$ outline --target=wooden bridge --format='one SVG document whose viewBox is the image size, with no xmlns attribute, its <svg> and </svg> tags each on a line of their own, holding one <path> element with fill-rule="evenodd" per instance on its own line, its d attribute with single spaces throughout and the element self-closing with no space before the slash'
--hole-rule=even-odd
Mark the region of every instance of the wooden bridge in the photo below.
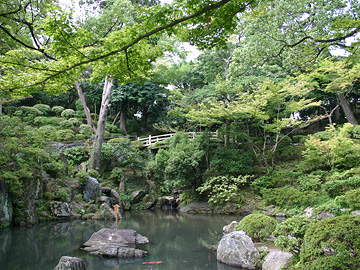
<svg viewBox="0 0 360 270">
<path fill-rule="evenodd" d="M 178 133 L 171 133 L 167 134 L 164 134 L 155 136 L 149 135 L 149 136 L 144 138 L 136 137 L 136 139 L 134 140 L 141 141 L 144 145 L 145 146 L 149 146 L 153 145 L 157 142 L 163 141 L 172 137 Z M 192 140 L 197 136 L 202 134 L 202 132 L 185 132 L 187 133 L 191 141 Z M 210 136 L 211 134 L 211 139 L 214 140 L 218 139 L 218 133 L 217 131 L 215 132 L 209 132 Z"/>
</svg>

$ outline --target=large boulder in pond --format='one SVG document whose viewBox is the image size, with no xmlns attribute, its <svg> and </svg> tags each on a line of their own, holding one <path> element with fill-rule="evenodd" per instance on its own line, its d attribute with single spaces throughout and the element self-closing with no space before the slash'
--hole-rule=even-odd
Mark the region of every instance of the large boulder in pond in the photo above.
<svg viewBox="0 0 360 270">
<path fill-rule="evenodd" d="M 0 228 L 9 226 L 12 222 L 13 214 L 13 209 L 10 197 L 6 186 L 4 182 L 0 180 Z"/>
<path fill-rule="evenodd" d="M 250 237 L 246 235 L 244 231 L 234 231 L 230 233 L 223 236 L 219 243 L 217 251 L 217 260 L 225 264 L 246 269 L 256 269 L 258 263 L 260 259 L 260 255 L 258 251 L 255 247 L 253 242 Z"/>
<path fill-rule="evenodd" d="M 55 270 L 86 270 L 86 267 L 84 262 L 83 259 L 75 257 L 63 256 L 60 260 L 58 264 L 54 269 Z"/>
<path fill-rule="evenodd" d="M 84 197 L 86 202 L 93 201 L 96 203 L 98 202 L 99 193 L 100 191 L 99 187 L 99 183 L 97 179 L 90 176 L 87 176 L 88 179 L 87 180 L 85 186 L 84 193 Z"/>
<path fill-rule="evenodd" d="M 127 229 L 112 229 L 104 228 L 97 232 L 93 233 L 88 241 L 84 243 L 85 248 L 83 249 L 93 255 L 98 255 L 107 257 L 128 258 L 141 258 L 146 256 L 148 252 L 136 248 L 136 244 L 142 244 L 149 243 L 149 240 L 145 237 L 139 234 L 135 230 Z"/>
<path fill-rule="evenodd" d="M 293 256 L 291 253 L 287 252 L 275 251 L 277 252 L 270 252 L 265 258 L 264 262 L 262 266 L 262 270 L 277 270 L 284 269 L 288 263 L 289 261 Z"/>
</svg>

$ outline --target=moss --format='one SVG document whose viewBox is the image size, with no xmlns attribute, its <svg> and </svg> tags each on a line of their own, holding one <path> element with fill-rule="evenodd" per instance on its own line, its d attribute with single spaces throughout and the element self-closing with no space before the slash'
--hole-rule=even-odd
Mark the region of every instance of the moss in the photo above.
<svg viewBox="0 0 360 270">
<path fill-rule="evenodd" d="M 348 215 L 324 219 L 313 225 L 306 231 L 302 247 L 300 256 L 302 264 L 309 270 L 316 269 L 360 269 L 360 232 L 359 228 L 360 222 L 360 216 L 354 216 Z"/>
</svg>

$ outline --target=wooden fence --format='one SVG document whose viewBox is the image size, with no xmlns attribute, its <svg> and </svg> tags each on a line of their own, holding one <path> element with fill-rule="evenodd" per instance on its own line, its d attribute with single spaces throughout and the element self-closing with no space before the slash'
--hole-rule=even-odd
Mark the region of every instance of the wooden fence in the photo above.
<svg viewBox="0 0 360 270">
<path fill-rule="evenodd" d="M 136 137 L 136 139 L 137 141 L 141 141 L 145 146 L 149 146 L 153 145 L 157 142 L 163 141 L 172 137 L 177 133 L 170 133 L 168 134 L 164 134 L 155 136 L 149 135 L 149 136 L 144 138 Z M 188 132 L 185 134 L 188 134 L 189 138 L 192 140 L 197 136 L 202 134 L 202 132 Z M 212 132 L 208 133 L 211 134 L 211 139 L 218 139 L 218 133 L 217 131 L 216 132 Z"/>
</svg>

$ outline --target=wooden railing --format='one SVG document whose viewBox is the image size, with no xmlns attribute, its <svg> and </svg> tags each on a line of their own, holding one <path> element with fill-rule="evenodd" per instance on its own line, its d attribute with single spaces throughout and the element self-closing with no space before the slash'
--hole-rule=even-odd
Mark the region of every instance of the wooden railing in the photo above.
<svg viewBox="0 0 360 270">
<path fill-rule="evenodd" d="M 154 136 L 150 135 L 147 137 L 143 138 L 137 137 L 136 140 L 141 141 L 144 145 L 145 146 L 149 146 L 153 145 L 157 142 L 163 141 L 172 137 L 177 133 L 168 133 L 170 134 L 165 134 Z M 191 140 L 192 140 L 197 136 L 202 134 L 202 132 L 187 132 L 188 135 Z M 216 132 L 212 132 L 208 133 L 211 134 L 211 139 L 218 139 L 218 133 L 217 131 Z"/>
</svg>

